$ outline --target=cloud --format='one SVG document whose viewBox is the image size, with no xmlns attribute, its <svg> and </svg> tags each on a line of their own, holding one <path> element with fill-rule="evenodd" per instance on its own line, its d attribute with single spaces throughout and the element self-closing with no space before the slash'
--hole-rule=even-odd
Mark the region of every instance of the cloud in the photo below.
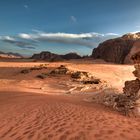
<svg viewBox="0 0 140 140">
<path fill-rule="evenodd" d="M 17 35 L 12 37 L 13 36 L 0 36 L 0 40 L 2 40 L 4 42 L 12 44 L 20 48 L 25 49 L 35 49 L 41 45 L 38 44 L 43 42 L 45 43 L 50 42 L 55 43 L 66 44 L 66 48 L 67 46 L 67 44 L 77 45 L 87 47 L 92 49 L 93 48 L 97 47 L 99 43 L 100 43 L 108 39 L 110 39 L 114 38 L 119 37 L 119 35 L 114 33 L 109 33 L 103 34 L 97 33 L 91 32 L 93 33 L 82 33 L 78 34 L 62 33 L 49 33 L 38 31 L 35 32 L 31 34 L 29 33 L 21 33 Z"/>
<path fill-rule="evenodd" d="M 28 5 L 24 5 L 24 8 L 28 9 L 29 6 Z"/>
<path fill-rule="evenodd" d="M 77 18 L 74 16 L 70 16 L 71 21 L 74 23 L 76 23 L 77 22 Z"/>
<path fill-rule="evenodd" d="M 118 36 L 118 34 L 114 33 L 108 33 L 104 35 L 108 36 Z"/>
<path fill-rule="evenodd" d="M 29 40 L 43 42 L 52 42 L 68 44 L 80 45 L 92 48 L 96 47 L 98 44 L 108 39 L 114 38 L 119 36 L 118 34 L 112 33 L 103 34 L 95 33 L 85 33 L 77 34 L 61 33 L 49 33 L 37 32 L 39 33 L 31 34 L 27 34 L 23 33 L 19 34 L 19 38 L 27 40 Z"/>
<path fill-rule="evenodd" d="M 33 47 L 37 45 L 29 42 L 27 42 L 20 40 L 18 40 L 12 37 L 8 36 L 1 36 L 0 39 L 1 40 L 4 42 L 16 45 L 18 47 L 22 48 L 26 49 L 24 48 L 31 49 L 35 49 L 35 47 Z"/>
<path fill-rule="evenodd" d="M 140 28 L 140 25 L 137 25 L 136 28 Z"/>
</svg>

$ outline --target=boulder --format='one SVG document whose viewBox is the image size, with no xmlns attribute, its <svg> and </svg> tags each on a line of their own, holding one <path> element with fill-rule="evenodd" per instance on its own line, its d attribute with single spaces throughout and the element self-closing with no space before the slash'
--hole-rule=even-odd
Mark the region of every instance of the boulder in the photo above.
<svg viewBox="0 0 140 140">
<path fill-rule="evenodd" d="M 42 65 L 31 67 L 32 68 L 27 68 L 20 71 L 20 73 L 25 74 L 27 74 L 33 71 L 45 69 L 47 69 L 47 64 L 40 64 Z"/>
<path fill-rule="evenodd" d="M 61 66 L 55 69 L 50 72 L 50 75 L 59 75 L 57 74 L 63 75 L 67 74 L 69 70 L 68 71 L 68 67 L 67 69 L 64 65 L 61 65 Z"/>
<path fill-rule="evenodd" d="M 77 79 L 81 79 L 79 80 L 83 79 L 81 80 L 89 78 L 90 76 L 88 72 L 78 71 L 74 72 L 71 74 L 71 76 L 72 78 Z"/>
<path fill-rule="evenodd" d="M 140 52 L 137 52 L 137 53 L 131 56 L 131 58 L 133 61 L 135 65 L 135 71 L 133 72 L 136 77 L 136 79 L 131 81 L 126 81 L 125 83 L 125 87 L 123 89 L 123 95 L 120 95 L 124 97 L 120 100 L 120 97 L 118 96 L 117 104 L 117 108 L 121 108 L 122 105 L 124 109 L 127 113 L 133 112 L 136 116 L 139 115 L 140 115 L 140 73 L 139 75 L 140 71 Z"/>
<path fill-rule="evenodd" d="M 127 81 L 125 83 L 125 87 L 123 89 L 124 94 L 128 97 L 133 100 L 137 100 L 138 99 L 140 95 L 139 96 L 140 84 L 140 80 L 139 79 L 135 79 L 137 80 Z"/>
</svg>

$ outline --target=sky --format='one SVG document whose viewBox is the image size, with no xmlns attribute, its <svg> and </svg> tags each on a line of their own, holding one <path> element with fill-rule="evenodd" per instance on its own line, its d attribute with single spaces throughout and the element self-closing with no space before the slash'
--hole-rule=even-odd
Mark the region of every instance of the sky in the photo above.
<svg viewBox="0 0 140 140">
<path fill-rule="evenodd" d="M 70 52 L 76 52 L 81 55 L 90 55 L 93 49 L 93 48 L 97 47 L 100 43 L 108 39 L 115 38 L 127 33 L 131 32 L 135 32 L 140 30 L 140 0 L 76 0 L 0 0 L 0 51 L 9 52 L 16 52 L 25 55 L 31 55 L 34 53 L 38 53 L 42 51 L 50 51 L 54 53 L 63 54 Z"/>
</svg>

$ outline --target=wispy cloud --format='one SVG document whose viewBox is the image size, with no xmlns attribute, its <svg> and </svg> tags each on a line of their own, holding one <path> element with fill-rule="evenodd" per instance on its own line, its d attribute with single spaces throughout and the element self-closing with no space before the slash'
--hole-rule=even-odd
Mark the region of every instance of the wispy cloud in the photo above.
<svg viewBox="0 0 140 140">
<path fill-rule="evenodd" d="M 140 25 L 137 25 L 136 28 L 140 28 Z"/>
<path fill-rule="evenodd" d="M 43 33 L 39 32 L 41 33 L 31 34 L 27 34 L 23 33 L 19 34 L 19 38 L 29 40 L 48 42 L 55 42 L 59 43 L 72 44 L 86 46 L 91 48 L 95 47 L 101 42 L 107 39 L 114 38 L 120 35 L 113 33 L 102 34 L 96 33 L 85 33 L 77 34 L 61 33 Z"/>
<path fill-rule="evenodd" d="M 62 33 L 49 33 L 38 31 L 35 32 L 31 34 L 29 33 L 21 33 L 17 35 L 12 37 L 13 36 L 2 36 L 1 35 L 0 40 L 7 43 L 14 44 L 14 45 L 23 49 L 36 49 L 37 46 L 39 46 L 39 43 L 42 42 L 46 43 L 49 42 L 55 43 L 66 44 L 66 48 L 68 43 L 69 44 L 84 46 L 90 48 L 94 48 L 98 46 L 98 44 L 108 39 L 111 39 L 119 36 L 118 34 L 112 33 L 101 34 L 99 33 L 82 33 L 78 34 Z"/>
<path fill-rule="evenodd" d="M 76 23 L 77 22 L 77 18 L 74 16 L 70 16 L 71 21 L 74 23 Z"/>
<path fill-rule="evenodd" d="M 18 40 L 12 37 L 8 36 L 1 36 L 0 39 L 1 40 L 4 42 L 16 45 L 18 47 L 22 48 L 26 49 L 24 48 L 31 49 L 35 49 L 35 47 L 33 47 L 37 45 L 30 42 L 26 42 L 21 40 Z"/>
<path fill-rule="evenodd" d="M 28 9 L 29 6 L 28 5 L 24 5 L 24 8 Z"/>
</svg>

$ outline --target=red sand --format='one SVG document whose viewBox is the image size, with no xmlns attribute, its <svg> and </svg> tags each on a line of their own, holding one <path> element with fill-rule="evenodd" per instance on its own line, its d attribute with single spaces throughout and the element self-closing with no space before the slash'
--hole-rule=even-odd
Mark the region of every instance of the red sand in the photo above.
<svg viewBox="0 0 140 140">
<path fill-rule="evenodd" d="M 44 83 L 47 84 L 47 79 L 44 81 L 34 78 L 35 72 L 33 72 L 27 76 L 19 74 L 19 70 L 23 67 L 28 67 L 38 64 L 34 63 L 6 62 L 0 62 L 0 113 L 0 140 L 113 140 L 140 140 L 140 118 L 131 118 L 120 115 L 120 114 L 100 105 L 90 102 L 85 102 L 84 99 L 88 96 L 93 96 L 91 95 L 65 95 L 57 89 L 53 88 L 48 88 L 47 92 L 42 91 L 40 88 Z M 108 64 L 82 64 L 75 62 L 70 63 L 66 63 L 69 68 L 81 70 L 86 70 L 90 71 L 96 75 L 94 76 L 99 76 L 106 80 L 110 81 L 113 86 L 122 89 L 122 84 L 125 79 L 130 79 L 134 78 L 131 73 L 133 69 L 133 66 L 114 65 Z M 61 63 L 52 63 L 54 64 L 48 64 L 51 66 L 58 65 Z"/>
</svg>

